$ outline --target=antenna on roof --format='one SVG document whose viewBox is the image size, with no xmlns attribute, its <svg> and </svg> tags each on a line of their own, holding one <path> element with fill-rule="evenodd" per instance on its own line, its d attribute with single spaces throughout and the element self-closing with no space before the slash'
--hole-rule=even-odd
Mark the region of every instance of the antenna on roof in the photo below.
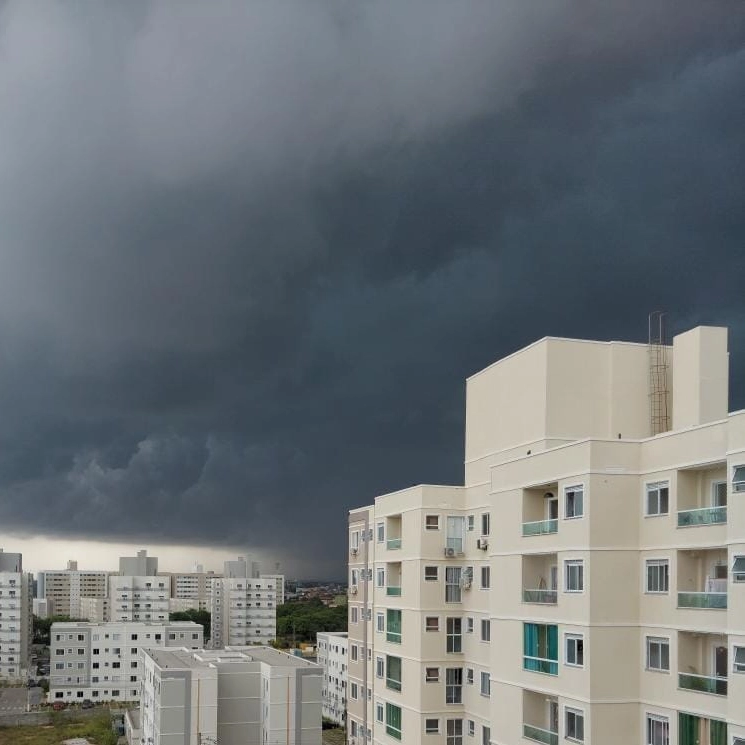
<svg viewBox="0 0 745 745">
<path fill-rule="evenodd" d="M 665 313 L 661 311 L 654 311 L 649 314 L 648 325 L 649 388 L 650 414 L 650 426 L 651 434 L 655 435 L 670 430 L 668 378 L 668 348 L 666 337 Z"/>
</svg>

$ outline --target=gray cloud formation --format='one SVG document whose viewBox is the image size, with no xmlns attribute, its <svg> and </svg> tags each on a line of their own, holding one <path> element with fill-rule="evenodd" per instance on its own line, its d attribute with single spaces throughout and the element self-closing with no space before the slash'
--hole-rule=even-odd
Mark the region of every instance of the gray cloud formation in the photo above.
<svg viewBox="0 0 745 745">
<path fill-rule="evenodd" d="M 342 564 L 344 511 L 384 491 L 413 483 L 460 480 L 464 376 L 543 334 L 642 339 L 648 310 L 667 308 L 677 330 L 701 321 L 731 326 L 732 406 L 745 406 L 745 313 L 741 285 L 745 270 L 745 7 L 739 2 L 576 3 L 468 2 L 349 3 L 306 0 L 296 3 L 6 4 L 0 13 L 0 516 L 7 530 L 67 535 L 276 547 Z"/>
</svg>

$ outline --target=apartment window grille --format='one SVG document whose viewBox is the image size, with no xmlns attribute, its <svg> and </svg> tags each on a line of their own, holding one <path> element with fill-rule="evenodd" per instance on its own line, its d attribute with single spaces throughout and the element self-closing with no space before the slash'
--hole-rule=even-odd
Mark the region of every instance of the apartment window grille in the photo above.
<svg viewBox="0 0 745 745">
<path fill-rule="evenodd" d="M 490 513 L 482 513 L 481 518 L 481 536 L 490 536 Z"/>
<path fill-rule="evenodd" d="M 439 617 L 425 617 L 425 630 L 428 632 L 439 632 Z"/>
<path fill-rule="evenodd" d="M 445 700 L 446 704 L 462 704 L 463 671 L 463 668 L 446 668 L 445 685 Z"/>
<path fill-rule="evenodd" d="M 745 465 L 739 465 L 734 467 L 732 486 L 733 492 L 745 492 Z"/>
<path fill-rule="evenodd" d="M 383 522 L 379 522 L 376 527 L 377 535 L 377 543 L 385 543 L 385 526 Z"/>
<path fill-rule="evenodd" d="M 572 634 L 565 635 L 565 664 L 569 666 L 584 667 L 584 641 L 582 635 Z"/>
<path fill-rule="evenodd" d="M 446 745 L 463 745 L 463 719 L 448 719 L 446 722 Z"/>
<path fill-rule="evenodd" d="M 490 642 L 490 630 L 491 628 L 489 619 L 481 619 L 481 641 Z"/>
<path fill-rule="evenodd" d="M 458 603 L 462 602 L 462 588 L 461 584 L 462 574 L 462 567 L 448 566 L 445 569 L 445 603 Z"/>
<path fill-rule="evenodd" d="M 402 732 L 401 709 L 400 707 L 390 703 L 386 703 L 386 733 L 397 740 L 402 740 Z"/>
<path fill-rule="evenodd" d="M 647 737 L 646 741 L 646 745 L 669 745 L 669 719 L 656 715 L 650 715 L 648 714 L 646 718 L 646 733 Z"/>
<path fill-rule="evenodd" d="M 646 512 L 647 516 L 655 516 L 668 514 L 669 508 L 669 481 L 661 481 L 659 482 L 653 482 L 646 485 Z"/>
<path fill-rule="evenodd" d="M 481 589 L 490 589 L 490 566 L 481 566 Z"/>
<path fill-rule="evenodd" d="M 437 581 L 439 577 L 438 566 L 425 566 L 424 571 L 424 577 L 425 581 Z"/>
<path fill-rule="evenodd" d="M 567 560 L 565 563 L 565 592 L 584 592 L 584 564 L 583 560 Z"/>
<path fill-rule="evenodd" d="M 439 515 L 425 515 L 425 530 L 440 530 L 440 519 Z"/>
<path fill-rule="evenodd" d="M 440 669 L 437 667 L 425 667 L 425 682 L 430 683 L 439 682 L 440 676 Z"/>
<path fill-rule="evenodd" d="M 482 696 L 489 697 L 490 695 L 490 676 L 488 672 L 483 672 L 483 670 L 480 674 L 480 692 Z"/>
<path fill-rule="evenodd" d="M 450 617 L 446 619 L 446 649 L 447 653 L 462 653 L 462 619 L 458 618 Z"/>
<path fill-rule="evenodd" d="M 655 560 L 646 560 L 646 593 L 669 593 L 669 560 Z"/>
<path fill-rule="evenodd" d="M 736 673 L 745 673 L 745 647 L 741 646 L 734 646 L 733 663 L 733 671 Z"/>
<path fill-rule="evenodd" d="M 425 721 L 425 734 L 439 734 L 439 719 L 433 718 L 426 718 Z"/>
<path fill-rule="evenodd" d="M 376 569 L 376 583 L 377 587 L 381 588 L 385 586 L 385 570 L 382 566 Z"/>
<path fill-rule="evenodd" d="M 584 742 L 584 712 L 567 707 L 565 710 L 565 738 L 580 743 Z"/>
<path fill-rule="evenodd" d="M 670 667 L 669 662 L 669 648 L 670 646 L 669 639 L 656 637 L 647 637 L 646 642 L 646 651 L 647 669 L 655 671 L 669 671 Z"/>
<path fill-rule="evenodd" d="M 583 485 L 576 485 L 574 486 L 566 487 L 564 491 L 565 497 L 565 517 L 568 519 L 578 518 L 582 517 L 584 513 L 583 508 Z"/>
<path fill-rule="evenodd" d="M 482 745 L 490 745 L 490 727 L 482 726 Z"/>
<path fill-rule="evenodd" d="M 745 556 L 735 556 L 733 561 L 732 570 L 732 580 L 736 583 L 741 583 L 745 582 Z"/>
</svg>

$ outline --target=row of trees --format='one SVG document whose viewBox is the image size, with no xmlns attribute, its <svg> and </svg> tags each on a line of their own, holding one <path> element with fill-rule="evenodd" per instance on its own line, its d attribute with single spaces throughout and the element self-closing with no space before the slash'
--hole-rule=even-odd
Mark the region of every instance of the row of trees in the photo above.
<svg viewBox="0 0 745 745">
<path fill-rule="evenodd" d="M 347 605 L 332 607 L 326 606 L 319 599 L 315 598 L 305 601 L 289 602 L 279 606 L 277 610 L 277 637 L 280 643 L 302 642 L 303 641 L 315 643 L 317 632 L 338 631 L 347 631 Z"/>
<path fill-rule="evenodd" d="M 211 637 L 211 615 L 209 611 L 203 610 L 190 609 L 185 611 L 171 612 L 168 617 L 172 621 L 192 621 L 202 625 L 204 630 L 204 642 L 208 641 Z"/>
</svg>

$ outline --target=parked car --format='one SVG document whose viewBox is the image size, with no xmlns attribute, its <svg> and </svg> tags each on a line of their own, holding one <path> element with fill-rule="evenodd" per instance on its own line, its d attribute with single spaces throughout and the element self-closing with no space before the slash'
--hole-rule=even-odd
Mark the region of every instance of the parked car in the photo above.
<svg viewBox="0 0 745 745">
<path fill-rule="evenodd" d="M 54 711 L 58 711 L 62 710 L 66 708 L 66 703 L 61 701 L 55 701 L 52 706 L 52 707 Z"/>
<path fill-rule="evenodd" d="M 90 709 L 94 708 L 94 703 L 89 699 L 85 699 L 82 701 L 81 708 L 84 709 Z"/>
</svg>

